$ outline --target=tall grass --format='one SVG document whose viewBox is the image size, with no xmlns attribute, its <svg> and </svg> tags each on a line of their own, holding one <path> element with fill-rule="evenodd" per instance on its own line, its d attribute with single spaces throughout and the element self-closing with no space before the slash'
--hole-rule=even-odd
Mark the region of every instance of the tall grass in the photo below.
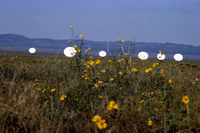
<svg viewBox="0 0 200 133">
<path fill-rule="evenodd" d="M 1 56 L 0 63 L 0 131 L 5 132 L 121 132 L 198 132 L 200 129 L 200 84 L 198 80 L 200 77 L 200 63 L 194 63 L 161 62 L 149 61 L 132 60 L 132 65 L 129 64 L 128 56 L 122 57 L 122 59 L 118 59 L 114 57 L 107 59 L 82 58 L 78 53 L 76 57 L 70 58 L 39 57 L 21 56 L 17 57 L 13 56 Z M 100 129 L 92 120 L 95 115 L 100 115 L 107 125 L 105 129 Z M 110 101 L 115 101 L 119 109 L 107 110 Z M 188 96 L 189 102 L 185 104 L 182 101 L 183 96 Z M 67 98 L 62 99 L 63 94 Z"/>
</svg>

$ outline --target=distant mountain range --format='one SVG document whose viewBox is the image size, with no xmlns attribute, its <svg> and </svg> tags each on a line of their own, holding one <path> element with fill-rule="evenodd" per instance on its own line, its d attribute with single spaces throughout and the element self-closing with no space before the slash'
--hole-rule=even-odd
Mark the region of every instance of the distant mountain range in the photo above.
<svg viewBox="0 0 200 133">
<path fill-rule="evenodd" d="M 155 58 L 159 51 L 160 49 L 166 56 L 166 58 L 173 58 L 173 55 L 177 53 L 181 53 L 184 57 L 186 59 L 195 59 L 200 60 L 200 46 L 196 46 L 180 44 L 168 43 L 161 43 L 153 42 L 149 43 L 145 42 L 135 42 L 135 48 L 134 46 L 134 42 L 128 41 L 127 41 L 123 44 L 119 41 L 111 42 L 110 41 L 108 46 L 108 42 L 93 41 L 87 40 L 83 40 L 83 49 L 87 49 L 89 46 L 93 50 L 91 50 L 90 54 L 94 55 L 99 53 L 98 52 L 102 50 L 107 51 L 108 51 L 108 54 L 114 54 L 118 55 L 120 51 L 120 46 L 123 46 L 125 52 L 128 52 L 129 46 L 130 46 L 132 53 L 134 52 L 136 57 L 139 52 L 143 51 L 148 52 L 151 58 Z M 38 53 L 58 53 L 62 54 L 65 47 L 72 46 L 76 43 L 76 41 L 72 39 L 70 43 L 66 40 L 56 40 L 45 38 L 28 38 L 24 36 L 15 34 L 0 34 L 0 50 L 3 51 L 18 51 L 27 52 L 28 54 L 28 50 L 31 46 L 32 47 L 36 48 Z M 80 45 L 81 41 L 78 41 L 77 44 Z"/>
</svg>

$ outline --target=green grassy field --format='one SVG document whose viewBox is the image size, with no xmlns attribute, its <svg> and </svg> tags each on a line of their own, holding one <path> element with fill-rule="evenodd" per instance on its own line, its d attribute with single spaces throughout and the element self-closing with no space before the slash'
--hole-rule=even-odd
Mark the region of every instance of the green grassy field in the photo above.
<svg viewBox="0 0 200 133">
<path fill-rule="evenodd" d="M 43 132 L 47 133 L 52 132 L 110 132 L 125 133 L 132 132 L 137 133 L 160 132 L 200 132 L 200 63 L 172 62 L 167 62 L 145 61 L 135 60 L 129 61 L 127 55 L 119 59 L 112 57 L 105 59 L 95 59 L 91 57 L 86 57 L 82 58 L 78 53 L 76 57 L 70 58 L 57 57 L 23 56 L 0 56 L 0 131 L 5 132 Z"/>
</svg>

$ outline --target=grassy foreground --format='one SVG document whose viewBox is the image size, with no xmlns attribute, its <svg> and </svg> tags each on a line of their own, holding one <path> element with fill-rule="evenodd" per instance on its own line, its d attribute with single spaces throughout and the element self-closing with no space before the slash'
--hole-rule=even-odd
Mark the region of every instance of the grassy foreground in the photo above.
<svg viewBox="0 0 200 133">
<path fill-rule="evenodd" d="M 74 132 L 113 132 L 124 133 L 132 132 L 136 133 L 159 132 L 200 132 L 200 63 L 168 62 L 162 62 L 134 60 L 130 63 L 127 56 L 117 59 L 113 57 L 109 59 L 93 59 L 92 57 L 82 58 L 78 56 L 71 58 L 42 57 L 24 56 L 0 56 L 0 131 L 5 132 Z"/>
</svg>

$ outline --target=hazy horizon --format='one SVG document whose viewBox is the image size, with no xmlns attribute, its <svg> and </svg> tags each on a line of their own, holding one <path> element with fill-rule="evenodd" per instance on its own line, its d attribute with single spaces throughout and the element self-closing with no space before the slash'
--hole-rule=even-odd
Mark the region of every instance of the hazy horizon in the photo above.
<svg viewBox="0 0 200 133">
<path fill-rule="evenodd" d="M 72 38 L 70 30 L 68 26 L 73 25 L 76 35 L 84 34 L 87 40 L 98 41 L 117 41 L 117 36 L 124 40 L 133 40 L 134 36 L 137 42 L 151 42 L 166 43 L 166 42 L 199 46 L 200 39 L 198 35 L 200 34 L 200 25 L 199 27 L 200 19 L 199 15 L 200 13 L 200 0 L 176 0 L 172 1 L 164 0 L 130 0 L 116 1 L 112 0 L 108 1 L 103 0 L 99 1 L 86 0 L 84 1 L 77 0 L 77 1 L 68 0 L 52 1 L 54 0 L 45 1 L 33 0 L 35 1 L 15 0 L 9 0 L 5 1 L 0 1 L 0 13 L 1 17 L 0 26 L 0 34 L 6 34 L 10 33 L 22 35 L 31 38 L 69 39 Z"/>
</svg>

